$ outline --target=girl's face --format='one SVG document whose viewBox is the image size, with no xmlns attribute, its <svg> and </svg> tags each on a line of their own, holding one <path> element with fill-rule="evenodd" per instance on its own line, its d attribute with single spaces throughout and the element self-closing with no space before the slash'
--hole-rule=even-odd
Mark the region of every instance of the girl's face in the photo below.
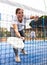
<svg viewBox="0 0 47 65">
<path fill-rule="evenodd" d="M 24 14 L 22 9 L 18 11 L 16 15 L 18 19 L 19 22 L 22 22 Z"/>
</svg>

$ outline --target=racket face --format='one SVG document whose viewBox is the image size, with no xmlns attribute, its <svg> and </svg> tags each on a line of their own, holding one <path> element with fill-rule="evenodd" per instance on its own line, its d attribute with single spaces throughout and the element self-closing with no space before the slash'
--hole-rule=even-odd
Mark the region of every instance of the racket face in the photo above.
<svg viewBox="0 0 47 65">
<path fill-rule="evenodd" d="M 18 48 L 23 49 L 24 47 L 24 45 L 23 40 L 17 37 L 8 37 L 7 39 L 7 43 L 11 45 L 12 46 L 17 49 Z"/>
</svg>

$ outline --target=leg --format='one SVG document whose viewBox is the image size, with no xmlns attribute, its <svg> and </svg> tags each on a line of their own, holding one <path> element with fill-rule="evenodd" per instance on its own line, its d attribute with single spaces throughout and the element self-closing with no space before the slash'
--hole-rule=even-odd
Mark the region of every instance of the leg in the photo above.
<svg viewBox="0 0 47 65">
<path fill-rule="evenodd" d="M 13 48 L 14 52 L 17 57 L 18 54 L 18 49 Z"/>
<path fill-rule="evenodd" d="M 15 59 L 16 62 L 20 62 L 20 57 L 18 55 L 18 49 L 13 48 L 16 58 Z M 16 35 L 14 30 L 11 26 L 10 30 L 11 34 L 11 37 L 16 37 Z"/>
<path fill-rule="evenodd" d="M 16 62 L 20 62 L 21 61 L 19 56 L 18 55 L 18 49 L 13 48 L 15 55 L 16 56 L 15 59 Z"/>
<path fill-rule="evenodd" d="M 19 30 L 20 35 L 24 37 L 25 37 L 25 35 L 22 29 L 20 32 Z M 24 54 L 28 54 L 27 53 L 24 49 L 24 47 L 21 52 Z M 22 41 L 25 42 L 25 40 Z"/>
<path fill-rule="evenodd" d="M 11 26 L 10 30 L 11 34 L 11 37 L 15 37 L 16 36 L 13 28 Z M 18 49 L 13 48 L 15 55 L 19 54 L 18 53 Z"/>
</svg>

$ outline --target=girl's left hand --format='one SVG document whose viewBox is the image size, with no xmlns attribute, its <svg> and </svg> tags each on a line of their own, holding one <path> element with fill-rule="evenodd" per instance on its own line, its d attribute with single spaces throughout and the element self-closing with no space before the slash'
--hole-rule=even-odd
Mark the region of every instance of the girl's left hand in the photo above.
<svg viewBox="0 0 47 65">
<path fill-rule="evenodd" d="M 36 22 L 39 18 L 39 16 L 35 16 L 34 19 Z"/>
</svg>

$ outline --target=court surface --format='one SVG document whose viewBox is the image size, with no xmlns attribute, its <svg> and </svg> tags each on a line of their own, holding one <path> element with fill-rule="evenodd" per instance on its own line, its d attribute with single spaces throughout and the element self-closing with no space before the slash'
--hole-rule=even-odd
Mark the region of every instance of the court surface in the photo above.
<svg viewBox="0 0 47 65">
<path fill-rule="evenodd" d="M 13 47 L 6 42 L 0 42 L 0 65 L 47 65 L 47 39 L 46 41 L 42 40 L 37 40 L 33 41 L 25 41 L 25 50 L 26 50 L 28 54 L 26 55 L 22 54 L 19 49 L 19 55 L 21 59 L 21 62 L 19 63 L 15 62 L 15 58 L 14 60 L 15 56 L 14 51 L 13 52 Z"/>
</svg>

